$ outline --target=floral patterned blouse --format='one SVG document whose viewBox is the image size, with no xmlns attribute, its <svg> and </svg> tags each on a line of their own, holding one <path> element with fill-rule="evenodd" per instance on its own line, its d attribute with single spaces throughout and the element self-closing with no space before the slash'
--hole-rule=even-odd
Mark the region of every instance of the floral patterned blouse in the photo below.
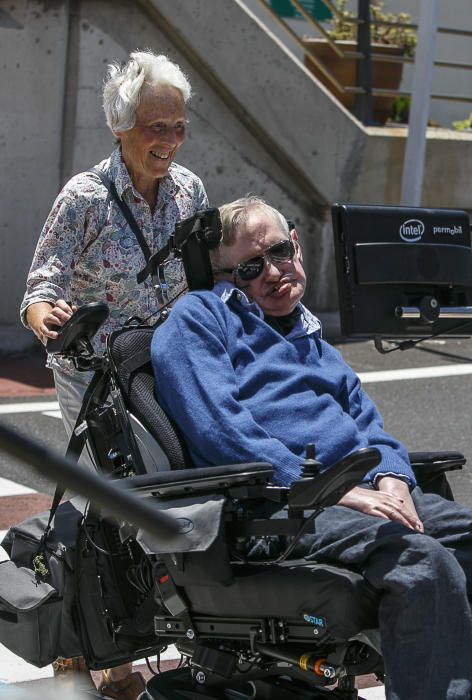
<svg viewBox="0 0 472 700">
<path fill-rule="evenodd" d="M 25 313 L 28 306 L 39 301 L 54 302 L 61 298 L 78 306 L 91 302 L 103 301 L 109 305 L 110 315 L 93 340 L 94 349 L 102 355 L 105 348 L 106 337 L 111 331 L 121 327 L 131 316 L 137 316 L 149 323 L 156 321 L 159 314 L 159 305 L 150 277 L 139 285 L 135 277 L 144 267 L 146 262 L 140 246 L 119 208 L 97 176 L 86 171 L 73 177 L 58 195 L 41 233 L 27 280 L 27 288 L 20 310 L 22 321 L 26 326 Z M 118 146 L 109 157 L 96 167 L 104 171 L 115 184 L 118 194 L 126 201 L 142 231 L 152 253 L 163 248 L 174 230 L 176 222 L 209 205 L 201 179 L 185 168 L 173 162 L 167 174 L 160 182 L 156 206 L 153 215 L 149 206 L 133 185 Z M 170 294 L 174 295 L 184 287 L 183 269 L 180 262 L 173 260 L 165 270 Z"/>
</svg>

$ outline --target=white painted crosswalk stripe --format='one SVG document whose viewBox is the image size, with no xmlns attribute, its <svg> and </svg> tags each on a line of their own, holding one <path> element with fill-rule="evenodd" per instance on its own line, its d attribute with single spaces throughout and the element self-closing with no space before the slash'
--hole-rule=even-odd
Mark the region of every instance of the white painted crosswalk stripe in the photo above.
<svg viewBox="0 0 472 700">
<path fill-rule="evenodd" d="M 446 377 L 468 375 L 472 374 L 472 364 L 468 363 L 454 365 L 446 365 L 410 368 L 380 371 L 360 372 L 358 375 L 363 383 L 373 383 L 382 382 Z"/>
<path fill-rule="evenodd" d="M 51 677 L 53 676 L 53 670 L 51 665 L 42 668 L 38 668 L 28 663 L 2 645 L 0 643 L 0 681 L 8 683 L 17 683 Z"/>
<path fill-rule="evenodd" d="M 37 493 L 35 490 L 25 486 L 2 477 L 0 477 L 0 497 L 5 496 L 12 496 Z"/>
<path fill-rule="evenodd" d="M 0 415 L 6 415 L 24 413 L 33 413 L 51 411 L 59 411 L 59 405 L 57 401 L 40 401 L 36 402 L 28 402 L 10 403 L 0 404 Z"/>
<path fill-rule="evenodd" d="M 360 692 L 359 698 L 363 698 L 366 700 L 385 700 L 385 691 L 383 686 L 371 687 L 373 688 L 362 689 Z"/>
<path fill-rule="evenodd" d="M 0 563 L 3 561 L 7 560 L 9 558 L 5 550 L 0 545 Z M 5 537 L 7 531 L 5 530 L 0 530 L 0 542 L 2 542 L 4 537 Z"/>
</svg>

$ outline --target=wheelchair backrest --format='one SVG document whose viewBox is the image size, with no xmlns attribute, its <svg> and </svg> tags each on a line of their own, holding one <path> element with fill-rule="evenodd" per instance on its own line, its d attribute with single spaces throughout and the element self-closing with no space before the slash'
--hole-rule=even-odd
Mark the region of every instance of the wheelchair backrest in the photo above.
<svg viewBox="0 0 472 700">
<path fill-rule="evenodd" d="M 150 347 L 154 329 L 150 327 L 133 327 L 122 329 L 111 334 L 109 340 L 108 349 L 112 373 L 119 388 L 126 408 L 129 413 L 130 424 L 145 463 L 145 452 L 152 450 L 152 441 L 155 440 L 167 459 L 169 464 L 161 468 L 180 469 L 185 468 L 190 462 L 185 443 L 177 428 L 170 420 L 156 400 L 155 391 L 155 381 L 150 356 Z"/>
</svg>

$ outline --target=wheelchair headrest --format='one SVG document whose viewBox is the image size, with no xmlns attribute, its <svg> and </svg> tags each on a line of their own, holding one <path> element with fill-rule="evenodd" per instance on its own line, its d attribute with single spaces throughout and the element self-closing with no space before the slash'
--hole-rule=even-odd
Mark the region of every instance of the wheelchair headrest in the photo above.
<svg viewBox="0 0 472 700">
<path fill-rule="evenodd" d="M 213 273 L 208 250 L 214 249 L 220 242 L 222 233 L 219 209 L 213 208 L 200 211 L 188 218 L 177 223 L 172 239 L 172 246 L 181 256 L 189 290 L 206 289 L 212 289 L 214 282 Z"/>
</svg>

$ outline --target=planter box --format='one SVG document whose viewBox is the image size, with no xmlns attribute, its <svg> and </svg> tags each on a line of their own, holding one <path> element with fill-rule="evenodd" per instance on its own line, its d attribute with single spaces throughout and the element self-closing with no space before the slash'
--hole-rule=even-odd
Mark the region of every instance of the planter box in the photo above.
<svg viewBox="0 0 472 700">
<path fill-rule="evenodd" d="M 321 72 L 309 58 L 308 53 L 315 55 L 333 75 L 341 85 L 354 87 L 356 83 L 356 59 L 339 57 L 333 50 L 327 41 L 323 39 L 308 38 L 304 40 L 305 52 L 305 65 L 316 77 L 345 107 L 352 111 L 354 105 L 355 95 L 340 93 Z M 378 61 L 372 61 L 372 88 L 398 90 L 401 81 L 403 64 Z M 391 112 L 395 97 L 373 97 L 373 117 L 374 121 L 384 124 Z M 382 44 L 372 44 L 372 51 L 377 54 L 402 55 L 402 51 L 399 47 Z M 343 51 L 357 51 L 357 43 L 350 41 L 338 41 L 337 43 Z"/>
</svg>

